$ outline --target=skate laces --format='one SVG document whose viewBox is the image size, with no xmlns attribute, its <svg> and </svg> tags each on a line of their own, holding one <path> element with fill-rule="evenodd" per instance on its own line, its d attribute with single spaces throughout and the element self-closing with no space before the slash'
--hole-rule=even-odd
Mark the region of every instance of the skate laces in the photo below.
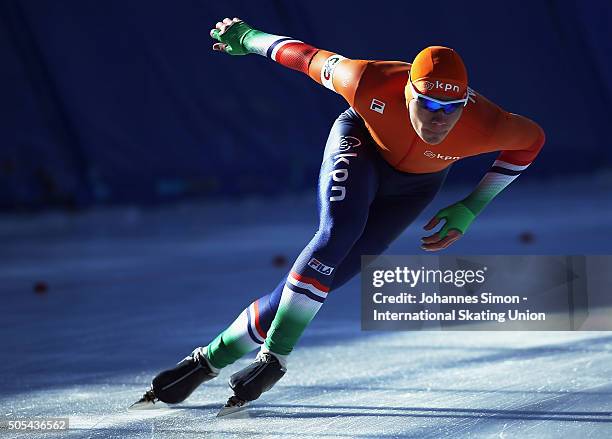
<svg viewBox="0 0 612 439">
<path fill-rule="evenodd" d="M 277 354 L 273 353 L 266 349 L 264 351 L 263 347 L 258 353 L 255 362 L 267 363 L 271 363 L 275 360 L 279 363 L 282 369 L 286 370 L 287 366 L 287 356 Z"/>
<path fill-rule="evenodd" d="M 273 355 L 267 352 L 262 352 L 260 351 L 256 357 L 255 360 L 255 362 L 266 363 L 270 362 L 274 359 Z"/>
<path fill-rule="evenodd" d="M 206 348 L 201 347 L 195 349 L 192 353 L 193 358 L 201 365 L 208 369 L 211 375 L 218 376 L 220 369 L 214 367 L 210 362 L 206 354 Z"/>
<path fill-rule="evenodd" d="M 204 358 L 204 356 L 201 350 L 201 348 L 197 348 L 191 354 L 194 360 L 201 364 L 203 364 L 205 363 Z"/>
</svg>

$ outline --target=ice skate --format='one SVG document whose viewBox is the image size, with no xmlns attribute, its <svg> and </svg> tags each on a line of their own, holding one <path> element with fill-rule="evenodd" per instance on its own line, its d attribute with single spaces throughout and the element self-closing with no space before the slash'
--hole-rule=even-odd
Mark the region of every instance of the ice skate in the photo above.
<svg viewBox="0 0 612 439">
<path fill-rule="evenodd" d="M 258 399 L 262 393 L 272 388 L 286 373 L 286 369 L 274 354 L 267 352 L 259 352 L 254 362 L 245 368 L 230 377 L 229 384 L 235 394 L 228 400 L 217 416 L 226 416 L 243 410 L 247 406 L 248 402 Z"/>
<path fill-rule="evenodd" d="M 170 404 L 175 404 L 183 401 L 201 384 L 218 376 L 218 370 L 211 365 L 204 352 L 204 348 L 196 348 L 192 353 L 181 361 L 173 368 L 159 373 L 152 381 L 151 388 L 145 392 L 142 398 L 131 406 L 130 409 L 144 409 L 151 408 L 159 401 Z"/>
</svg>

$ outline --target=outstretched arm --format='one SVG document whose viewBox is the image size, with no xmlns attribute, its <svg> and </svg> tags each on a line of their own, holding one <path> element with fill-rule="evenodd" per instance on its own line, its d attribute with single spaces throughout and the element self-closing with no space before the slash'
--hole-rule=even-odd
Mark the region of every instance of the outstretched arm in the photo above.
<svg viewBox="0 0 612 439">
<path fill-rule="evenodd" d="M 344 97 L 350 105 L 353 105 L 356 91 L 362 74 L 369 61 L 362 60 L 352 60 L 332 52 L 316 48 L 293 38 L 270 34 L 254 29 L 239 18 L 232 19 L 226 18 L 217 23 L 215 29 L 211 29 L 210 36 L 220 42 L 213 44 L 213 50 L 219 51 L 234 55 L 258 54 L 271 59 L 286 67 L 296 70 L 306 74 L 318 83 L 336 92 Z"/>
</svg>

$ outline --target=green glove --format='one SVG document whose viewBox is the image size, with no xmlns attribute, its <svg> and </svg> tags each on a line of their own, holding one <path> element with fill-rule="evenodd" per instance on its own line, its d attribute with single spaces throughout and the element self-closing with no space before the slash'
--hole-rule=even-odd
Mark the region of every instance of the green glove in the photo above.
<svg viewBox="0 0 612 439">
<path fill-rule="evenodd" d="M 441 210 L 436 214 L 436 218 L 441 219 L 446 219 L 446 223 L 440 231 L 439 234 L 441 239 L 445 238 L 451 229 L 457 229 L 464 235 L 470 225 L 477 216 L 461 202 L 458 202 Z"/>
<path fill-rule="evenodd" d="M 227 45 L 225 52 L 231 55 L 245 55 L 250 52 L 244 47 L 244 37 L 250 32 L 255 30 L 243 21 L 238 21 L 240 22 L 233 23 L 222 35 L 218 29 L 214 29 L 211 36 L 218 41 Z"/>
</svg>

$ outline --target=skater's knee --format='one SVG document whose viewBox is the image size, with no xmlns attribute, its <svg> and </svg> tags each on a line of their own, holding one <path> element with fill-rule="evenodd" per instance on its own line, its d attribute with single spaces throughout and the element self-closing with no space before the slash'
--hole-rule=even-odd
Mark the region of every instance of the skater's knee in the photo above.
<svg viewBox="0 0 612 439">
<path fill-rule="evenodd" d="M 335 255 L 346 255 L 357 241 L 363 232 L 363 227 L 358 223 L 354 223 L 349 225 L 344 226 L 333 224 L 322 224 L 316 233 L 310 247 L 315 252 L 321 255 L 329 255 L 329 259 L 336 259 Z"/>
</svg>

